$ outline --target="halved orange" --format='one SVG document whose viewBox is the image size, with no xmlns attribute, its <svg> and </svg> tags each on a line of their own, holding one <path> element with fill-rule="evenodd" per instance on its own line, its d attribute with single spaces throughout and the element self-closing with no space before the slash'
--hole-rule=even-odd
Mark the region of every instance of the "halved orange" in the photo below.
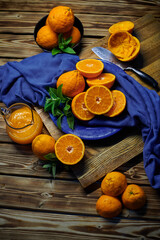
<svg viewBox="0 0 160 240">
<path fill-rule="evenodd" d="M 94 114 L 99 115 L 103 114 L 109 111 L 111 108 L 113 104 L 113 98 L 111 92 L 107 87 L 100 85 L 97 85 L 90 87 L 86 92 L 84 99 L 85 104 L 89 111 Z"/>
<path fill-rule="evenodd" d="M 103 62 L 101 60 L 93 59 L 83 59 L 85 60 L 80 60 L 82 61 L 77 62 L 76 67 L 79 72 L 80 70 L 80 72 L 84 77 L 89 78 L 94 78 L 98 76 L 102 73 L 104 66 Z"/>
<path fill-rule="evenodd" d="M 120 21 L 122 22 L 118 22 L 112 25 L 109 29 L 109 33 L 112 34 L 116 32 L 122 31 L 126 31 L 130 33 L 132 33 L 132 32 L 134 28 L 134 23 L 130 21 Z"/>
<path fill-rule="evenodd" d="M 73 165 L 77 163 L 83 158 L 85 150 L 85 146 L 82 140 L 77 136 L 73 134 L 64 134 L 56 141 L 55 146 L 55 152 L 56 156 L 59 160 L 60 161 L 65 164 L 69 165 Z"/>
<path fill-rule="evenodd" d="M 126 98 L 124 94 L 125 93 L 120 92 L 122 91 L 116 90 L 112 90 L 114 91 L 111 91 L 113 98 L 113 105 L 111 109 L 105 114 L 104 115 L 109 117 L 113 117 L 118 115 L 125 109 L 126 103 Z"/>
<path fill-rule="evenodd" d="M 121 61 L 130 61 L 137 57 L 140 51 L 140 43 L 138 39 L 130 34 L 129 32 L 125 31 L 120 31 L 111 35 L 108 40 L 108 49 Z"/>
<path fill-rule="evenodd" d="M 85 92 L 83 92 L 78 94 L 72 99 L 72 101 L 71 106 L 73 114 L 79 119 L 81 120 L 88 121 L 86 120 L 91 120 L 95 115 L 88 110 L 85 105 L 84 100 Z"/>
<path fill-rule="evenodd" d="M 101 73 L 98 77 L 90 79 L 86 79 L 86 81 L 89 87 L 96 85 L 102 85 L 108 87 L 110 89 L 113 85 L 115 81 L 115 77 L 116 78 L 114 74 L 108 73 Z"/>
</svg>

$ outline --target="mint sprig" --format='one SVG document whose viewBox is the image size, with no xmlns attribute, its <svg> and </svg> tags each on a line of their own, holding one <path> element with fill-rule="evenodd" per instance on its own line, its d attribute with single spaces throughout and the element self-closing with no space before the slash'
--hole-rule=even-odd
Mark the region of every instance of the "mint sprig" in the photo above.
<svg viewBox="0 0 160 240">
<path fill-rule="evenodd" d="M 71 54 L 76 54 L 76 53 L 73 49 L 72 47 L 75 45 L 71 43 L 72 37 L 70 37 L 66 39 L 64 39 L 63 35 L 61 32 L 58 36 L 58 46 L 52 49 L 52 55 L 55 55 L 59 53 L 63 52 Z"/>
<path fill-rule="evenodd" d="M 63 84 L 61 84 L 57 89 L 55 88 L 50 88 L 49 87 L 48 92 L 50 96 L 49 99 L 47 96 L 45 101 L 44 110 L 46 112 L 51 111 L 52 115 L 56 117 L 57 117 L 57 126 L 60 130 L 61 128 L 61 124 L 63 116 L 66 116 L 68 125 L 73 131 L 74 127 L 74 117 L 71 110 L 71 101 L 72 99 L 66 96 L 64 96 L 62 92 L 62 88 Z"/>
<path fill-rule="evenodd" d="M 50 153 L 44 156 L 45 158 L 45 159 L 49 161 L 49 163 L 43 165 L 43 168 L 47 169 L 49 172 L 49 174 L 50 172 L 55 179 L 57 166 L 59 162 L 59 161 L 54 153 Z"/>
</svg>

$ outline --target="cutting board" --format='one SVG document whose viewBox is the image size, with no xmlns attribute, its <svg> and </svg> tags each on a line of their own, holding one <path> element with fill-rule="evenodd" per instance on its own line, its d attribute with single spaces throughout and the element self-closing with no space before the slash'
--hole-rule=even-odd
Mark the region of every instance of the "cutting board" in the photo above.
<svg viewBox="0 0 160 240">
<path fill-rule="evenodd" d="M 85 188 L 98 180 L 103 177 L 106 173 L 114 170 L 120 166 L 143 152 L 143 146 L 144 146 L 141 135 L 136 129 L 125 129 L 120 132 L 108 138 L 102 140 L 94 141 L 85 141 L 86 150 L 84 158 L 76 165 L 72 166 L 72 170 L 83 187 Z M 145 72 L 149 74 L 156 80 L 160 83 L 160 78 L 159 80 L 160 72 L 160 23 L 151 15 L 146 15 L 135 22 L 135 26 L 133 34 L 140 40 L 141 44 L 141 50 L 139 55 L 136 61 L 138 67 Z M 45 126 L 49 132 L 56 140 L 63 134 L 54 124 L 51 120 L 48 114 L 44 112 L 42 108 L 36 108 L 42 119 Z M 90 46 L 84 49 L 82 49 L 79 55 L 80 58 L 98 58 L 91 50 L 92 47 L 101 46 L 107 48 L 107 44 L 109 33 L 106 29 L 106 36 L 96 42 Z M 133 77 L 145 87 L 152 88 L 142 82 L 137 76 L 130 72 L 127 73 Z"/>
</svg>

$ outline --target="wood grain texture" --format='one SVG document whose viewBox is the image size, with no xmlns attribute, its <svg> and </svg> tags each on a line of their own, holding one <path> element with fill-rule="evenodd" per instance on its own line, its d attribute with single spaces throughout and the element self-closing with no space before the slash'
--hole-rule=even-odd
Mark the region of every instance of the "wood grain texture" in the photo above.
<svg viewBox="0 0 160 240">
<path fill-rule="evenodd" d="M 1 240 L 11 239 L 10 238 L 18 240 L 35 240 L 44 239 L 51 240 L 55 239 L 58 240 L 62 240 L 62 238 L 73 240 L 82 240 L 86 239 L 90 240 L 123 239 L 121 240 L 136 239 L 159 239 L 160 235 L 159 222 L 152 220 L 149 222 L 144 219 L 138 221 L 134 219 L 130 220 L 126 219 L 119 221 L 119 218 L 108 221 L 104 219 L 97 216 L 90 216 L 72 215 L 64 214 L 62 215 L 54 213 L 30 212 L 19 210 L 5 209 L 1 209 L 0 216 L 0 226 Z"/>
</svg>

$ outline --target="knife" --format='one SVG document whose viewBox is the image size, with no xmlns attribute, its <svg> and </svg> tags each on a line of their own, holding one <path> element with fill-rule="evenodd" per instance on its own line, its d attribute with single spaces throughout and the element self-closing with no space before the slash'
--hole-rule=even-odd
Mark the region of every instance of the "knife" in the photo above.
<svg viewBox="0 0 160 240">
<path fill-rule="evenodd" d="M 129 70 L 137 74 L 144 82 L 153 87 L 156 91 L 160 91 L 160 87 L 158 86 L 158 82 L 149 75 L 146 73 L 142 71 L 127 65 L 127 63 L 122 62 L 117 59 L 110 51 L 105 48 L 101 47 L 96 47 L 92 48 L 92 50 L 97 56 L 103 60 L 106 60 L 113 63 L 117 65 L 125 71 Z"/>
</svg>

